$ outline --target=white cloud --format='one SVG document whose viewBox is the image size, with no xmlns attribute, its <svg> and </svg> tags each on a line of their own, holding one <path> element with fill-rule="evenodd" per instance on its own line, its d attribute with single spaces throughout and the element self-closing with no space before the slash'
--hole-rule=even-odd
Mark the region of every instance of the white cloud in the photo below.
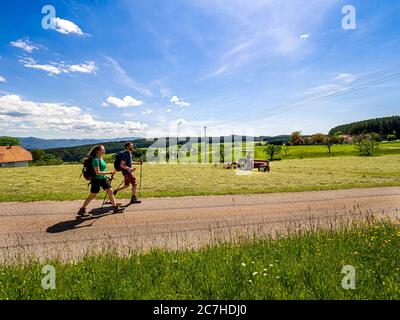
<svg viewBox="0 0 400 320">
<path fill-rule="evenodd" d="M 150 96 L 152 95 L 152 93 L 147 87 L 142 84 L 131 78 L 115 59 L 112 58 L 107 56 L 104 56 L 106 60 L 110 63 L 117 80 L 119 83 L 125 86 L 132 88 L 143 95 Z"/>
<path fill-rule="evenodd" d="M 55 30 L 60 33 L 65 34 L 76 34 L 81 36 L 85 35 L 79 27 L 74 23 L 68 20 L 62 19 L 57 17 L 55 18 L 54 18 L 52 22 L 54 23 L 54 30 Z"/>
<path fill-rule="evenodd" d="M 190 104 L 189 103 L 184 101 L 183 99 L 176 96 L 173 96 L 170 100 L 170 102 L 182 108 L 190 106 Z"/>
<path fill-rule="evenodd" d="M 108 121 L 101 121 L 94 119 L 92 115 L 83 112 L 81 108 L 58 103 L 48 103 L 36 102 L 25 100 L 16 95 L 0 96 L 0 127 L 7 128 L 11 126 L 17 130 L 22 130 L 30 127 L 40 131 L 62 132 L 69 135 L 74 134 L 93 136 L 103 136 L 108 135 L 113 136 L 130 135 L 142 132 L 147 128 L 147 124 L 133 121 L 114 122 Z"/>
<path fill-rule="evenodd" d="M 169 109 L 164 110 L 168 113 L 172 111 L 172 110 L 168 108 Z"/>
<path fill-rule="evenodd" d="M 20 61 L 25 67 L 44 71 L 48 73 L 48 75 L 57 75 L 63 72 L 63 71 L 60 67 L 55 64 L 39 64 L 32 58 L 25 58 L 20 60 Z"/>
<path fill-rule="evenodd" d="M 70 65 L 63 63 L 54 62 L 50 62 L 50 64 L 38 64 L 35 59 L 30 57 L 26 58 L 20 60 L 20 62 L 24 64 L 24 66 L 28 68 L 40 70 L 45 71 L 50 75 L 58 75 L 62 73 L 75 73 L 75 72 L 91 74 L 94 73 L 97 69 L 95 62 L 90 61 L 80 64 Z"/>
<path fill-rule="evenodd" d="M 118 108 L 136 107 L 142 105 L 142 101 L 134 99 L 134 98 L 130 96 L 126 96 L 122 99 L 115 97 L 110 96 L 110 97 L 107 98 L 105 103 L 101 104 L 104 106 L 113 105 Z"/>
<path fill-rule="evenodd" d="M 229 65 L 222 65 L 222 66 L 217 69 L 218 70 L 213 71 L 210 73 L 202 77 L 200 80 L 205 80 L 216 77 L 225 73 L 231 66 Z"/>
<path fill-rule="evenodd" d="M 91 61 L 89 61 L 87 62 L 82 64 L 74 65 L 69 66 L 68 69 L 71 72 L 90 73 L 88 74 L 94 73 L 97 69 L 95 62 Z"/>
<path fill-rule="evenodd" d="M 4 78 L 4 77 L 0 75 L 0 82 L 7 82 L 6 78 Z"/>
<path fill-rule="evenodd" d="M 331 84 L 326 84 L 322 85 L 312 88 L 308 89 L 305 93 L 307 95 L 329 95 L 340 91 L 343 89 L 342 86 L 341 86 L 337 84 L 333 84 L 329 83 Z"/>
<path fill-rule="evenodd" d="M 306 33 L 301 35 L 300 34 L 300 39 L 306 40 L 307 39 L 310 37 L 310 33 Z"/>
<path fill-rule="evenodd" d="M 21 98 L 17 95 L 6 95 L 1 98 L 3 98 L 13 101 L 21 101 Z"/>
<path fill-rule="evenodd" d="M 346 73 L 338 73 L 334 80 L 339 81 L 346 83 L 349 83 L 354 81 L 357 77 L 357 76 L 352 74 Z"/>
<path fill-rule="evenodd" d="M 305 94 L 322 96 L 329 95 L 336 93 L 343 92 L 351 88 L 351 83 L 357 79 L 357 75 L 346 73 L 337 73 L 330 81 L 330 83 L 325 84 L 312 88 L 308 89 Z"/>
<path fill-rule="evenodd" d="M 153 111 L 151 110 L 148 110 L 144 111 L 140 114 L 144 115 L 148 115 L 153 113 Z"/>
<path fill-rule="evenodd" d="M 10 42 L 11 46 L 19 48 L 27 52 L 32 53 L 34 49 L 35 50 L 38 50 L 38 46 L 37 48 L 31 41 L 27 40 L 18 39 L 17 41 L 12 41 Z"/>
<path fill-rule="evenodd" d="M 165 79 L 160 79 L 153 81 L 150 85 L 153 89 L 153 87 L 158 88 L 161 96 L 161 98 L 170 98 L 172 95 L 170 88 L 167 87 L 164 83 Z"/>
</svg>

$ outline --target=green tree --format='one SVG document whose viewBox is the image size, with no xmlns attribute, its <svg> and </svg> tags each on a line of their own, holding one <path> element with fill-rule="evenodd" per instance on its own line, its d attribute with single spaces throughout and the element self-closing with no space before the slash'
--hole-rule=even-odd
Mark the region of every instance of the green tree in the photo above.
<svg viewBox="0 0 400 320">
<path fill-rule="evenodd" d="M 4 137 L 0 137 L 0 146 L 16 146 L 20 145 L 20 142 L 18 138 L 13 137 L 3 136 Z"/>
<path fill-rule="evenodd" d="M 289 147 L 287 142 L 284 147 L 284 151 L 286 158 L 288 156 L 289 152 Z"/>
<path fill-rule="evenodd" d="M 320 133 L 316 133 L 311 136 L 312 143 L 315 144 L 323 144 L 326 138 L 326 136 L 324 134 Z"/>
<path fill-rule="evenodd" d="M 36 150 L 32 150 L 31 152 L 33 160 L 34 161 L 42 161 L 46 155 L 45 151 L 40 149 L 34 149 Z"/>
<path fill-rule="evenodd" d="M 354 141 L 355 141 L 355 146 L 358 151 L 359 151 L 360 155 L 371 156 L 375 155 L 378 152 L 379 148 L 379 141 L 377 141 L 377 137 L 375 135 L 371 134 L 361 134 L 356 137 Z"/>
<path fill-rule="evenodd" d="M 368 133 L 377 132 L 383 137 L 393 133 L 393 131 L 400 132 L 400 116 L 391 116 L 393 117 L 378 118 L 355 122 L 348 124 L 338 126 L 330 130 L 329 134 L 332 135 L 339 131 L 343 132 L 344 134 L 353 135 L 358 135 L 364 133 Z"/>
<path fill-rule="evenodd" d="M 275 160 L 274 159 L 274 156 L 280 154 L 282 149 L 283 148 L 279 145 L 267 144 L 266 148 L 264 148 L 264 154 L 265 152 L 268 156 L 269 155 L 271 161 Z"/>
<path fill-rule="evenodd" d="M 333 136 L 332 135 L 328 135 L 330 136 L 334 138 L 335 142 L 336 143 L 343 144 L 344 140 L 345 140 L 343 136 L 343 133 L 340 131 L 338 131 L 334 133 Z"/>
<path fill-rule="evenodd" d="M 335 137 L 333 136 L 331 136 L 327 135 L 329 136 L 324 136 L 323 142 L 324 144 L 328 149 L 329 154 L 331 154 L 331 149 L 332 147 L 336 142 L 337 141 Z"/>
</svg>

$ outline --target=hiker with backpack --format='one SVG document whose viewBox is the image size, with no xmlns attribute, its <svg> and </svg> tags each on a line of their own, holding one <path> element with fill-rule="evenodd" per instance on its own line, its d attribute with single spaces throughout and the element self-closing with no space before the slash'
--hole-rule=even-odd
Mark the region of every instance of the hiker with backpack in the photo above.
<svg viewBox="0 0 400 320">
<path fill-rule="evenodd" d="M 83 217 L 90 216 L 86 211 L 87 207 L 92 200 L 95 199 L 101 188 L 106 192 L 110 200 L 113 207 L 114 213 L 120 213 L 124 211 L 124 209 L 120 208 L 116 203 L 112 188 L 111 187 L 110 181 L 107 175 L 111 175 L 111 178 L 117 171 L 106 172 L 106 163 L 102 158 L 105 153 L 105 149 L 103 145 L 97 145 L 90 151 L 89 155 L 85 158 L 82 173 L 87 180 L 90 180 L 91 187 L 90 194 L 85 201 L 83 205 L 78 212 L 78 216 Z"/>
<path fill-rule="evenodd" d="M 141 165 L 143 161 L 139 162 L 133 162 L 132 158 L 132 154 L 134 150 L 134 145 L 130 141 L 124 145 L 125 151 L 117 154 L 115 159 L 114 166 L 117 171 L 121 171 L 124 177 L 124 185 L 120 187 L 114 191 L 114 196 L 119 192 L 129 187 L 129 185 L 132 185 L 132 194 L 130 204 L 142 203 L 137 199 L 136 194 L 137 185 L 136 178 L 132 173 L 137 169 L 132 167 L 132 165 Z"/>
</svg>

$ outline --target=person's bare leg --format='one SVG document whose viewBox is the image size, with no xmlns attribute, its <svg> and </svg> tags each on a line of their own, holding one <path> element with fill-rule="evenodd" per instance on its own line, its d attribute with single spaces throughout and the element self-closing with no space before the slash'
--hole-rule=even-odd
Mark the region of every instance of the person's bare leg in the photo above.
<svg viewBox="0 0 400 320">
<path fill-rule="evenodd" d="M 136 195 L 136 191 L 137 185 L 136 183 L 132 185 L 132 191 L 131 202 L 129 203 L 133 204 L 137 203 L 141 203 L 141 201 L 137 199 Z"/>
<path fill-rule="evenodd" d="M 117 189 L 116 188 L 116 192 L 119 192 L 123 190 L 128 188 L 129 186 L 130 185 L 125 185 L 124 183 L 124 185 L 120 187 Z"/>
<path fill-rule="evenodd" d="M 110 188 L 111 189 L 107 189 L 106 192 L 108 195 L 111 203 L 114 209 L 114 213 L 121 213 L 125 210 L 122 208 L 118 206 L 115 200 L 115 198 L 113 192 L 114 191 Z"/>
<path fill-rule="evenodd" d="M 90 193 L 90 194 L 84 202 L 83 206 L 81 207 L 85 209 L 86 209 L 90 202 L 95 198 L 96 198 L 97 194 L 95 193 Z"/>
<path fill-rule="evenodd" d="M 110 188 L 111 189 L 107 189 L 106 191 L 109 197 L 111 203 L 113 207 L 116 207 L 116 204 L 115 197 L 114 197 L 112 189 Z"/>
</svg>

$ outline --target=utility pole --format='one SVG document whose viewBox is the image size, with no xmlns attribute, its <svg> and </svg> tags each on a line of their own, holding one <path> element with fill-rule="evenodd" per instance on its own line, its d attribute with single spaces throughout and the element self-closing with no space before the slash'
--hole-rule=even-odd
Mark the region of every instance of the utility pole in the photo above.
<svg viewBox="0 0 400 320">
<path fill-rule="evenodd" d="M 208 163 L 207 154 L 207 146 L 206 139 L 207 137 L 206 132 L 207 128 L 208 127 L 204 126 L 204 150 L 205 158 L 205 162 Z"/>
</svg>

